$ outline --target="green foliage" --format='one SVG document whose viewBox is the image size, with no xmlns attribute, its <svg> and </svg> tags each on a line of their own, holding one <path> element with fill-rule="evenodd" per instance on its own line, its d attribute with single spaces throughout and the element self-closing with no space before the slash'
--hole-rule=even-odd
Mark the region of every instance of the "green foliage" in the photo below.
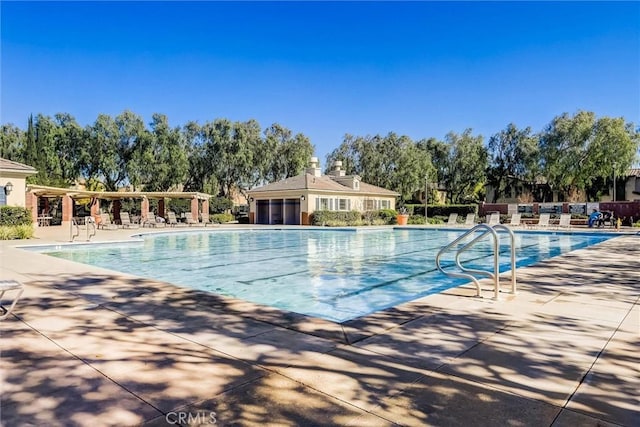
<svg viewBox="0 0 640 427">
<path fill-rule="evenodd" d="M 219 214 L 215 214 L 211 215 L 211 222 L 220 224 L 229 222 L 234 221 L 235 218 L 233 214 L 227 213 L 217 213 Z"/>
<path fill-rule="evenodd" d="M 507 128 L 489 138 L 488 148 L 490 159 L 490 165 L 487 171 L 487 180 L 494 188 L 494 202 L 503 195 L 510 195 L 513 186 L 521 182 L 525 182 L 531 187 L 537 173 L 538 151 L 538 139 L 532 135 L 529 127 L 519 131 L 512 122 Z"/>
<path fill-rule="evenodd" d="M 640 220 L 639 220 L 633 224 L 633 227 L 640 227 Z"/>
<path fill-rule="evenodd" d="M 32 238 L 34 234 L 34 230 L 33 225 L 0 225 L 0 240 L 28 239 Z"/>
<path fill-rule="evenodd" d="M 426 223 L 425 218 L 423 215 L 411 215 L 408 219 L 407 224 L 412 225 L 423 225 Z"/>
<path fill-rule="evenodd" d="M 210 199 L 209 204 L 209 211 L 212 213 L 224 213 L 224 212 L 232 209 L 234 205 L 232 200 L 222 197 L 216 197 Z"/>
<path fill-rule="evenodd" d="M 178 217 L 182 214 L 187 212 L 191 212 L 191 200 L 187 199 L 169 199 L 169 202 L 167 204 L 168 210 L 173 211 Z"/>
<path fill-rule="evenodd" d="M 328 226 L 353 226 L 362 224 L 362 214 L 357 211 L 336 211 L 321 210 L 313 212 L 311 216 L 311 225 Z"/>
<path fill-rule="evenodd" d="M 408 136 L 399 136 L 394 133 L 390 133 L 383 137 L 379 135 L 372 137 L 357 137 L 346 135 L 342 144 L 327 157 L 326 171 L 331 170 L 334 161 L 341 160 L 347 175 L 359 175 L 364 182 L 399 192 L 402 200 L 411 200 L 415 192 L 425 187 L 425 177 L 436 175 L 427 151 L 420 149 Z"/>
<path fill-rule="evenodd" d="M 440 216 L 448 218 L 451 213 L 456 213 L 460 216 L 463 217 L 470 213 L 477 213 L 477 204 L 453 204 L 451 205 L 427 205 L 429 217 Z M 410 214 L 424 216 L 424 204 L 407 204 L 406 207 Z"/>
<path fill-rule="evenodd" d="M 9 226 L 32 225 L 31 211 L 25 208 L 12 206 L 0 206 L 0 226 Z"/>
</svg>

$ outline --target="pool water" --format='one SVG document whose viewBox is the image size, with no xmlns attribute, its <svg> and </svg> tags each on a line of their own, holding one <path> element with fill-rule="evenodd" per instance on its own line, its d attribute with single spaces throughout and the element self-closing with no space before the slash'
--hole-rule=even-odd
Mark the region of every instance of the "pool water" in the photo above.
<svg viewBox="0 0 640 427">
<path fill-rule="evenodd" d="M 435 265 L 436 254 L 441 248 L 461 235 L 465 230 L 394 229 L 374 231 L 276 230 L 201 231 L 142 235 L 139 243 L 72 245 L 37 249 L 53 256 L 213 293 L 237 298 L 294 312 L 340 322 L 349 320 L 466 283 L 468 280 L 447 277 L 438 271 Z M 557 255 L 604 241 L 613 235 L 597 233 L 522 233 L 516 233 L 517 267 L 526 266 Z M 463 265 L 473 268 L 491 269 L 492 263 L 489 240 L 464 253 Z M 510 269 L 510 252 L 504 239 L 500 255 L 501 273 Z M 451 264 L 453 256 L 443 258 L 443 265 Z"/>
</svg>

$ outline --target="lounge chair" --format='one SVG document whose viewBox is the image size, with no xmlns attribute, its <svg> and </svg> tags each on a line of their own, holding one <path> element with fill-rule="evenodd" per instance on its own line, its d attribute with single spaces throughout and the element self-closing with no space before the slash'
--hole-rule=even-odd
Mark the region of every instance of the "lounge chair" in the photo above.
<svg viewBox="0 0 640 427">
<path fill-rule="evenodd" d="M 546 228 L 549 227 L 550 215 L 549 213 L 542 213 L 541 215 L 540 213 L 539 219 L 537 224 L 534 225 L 537 227 L 542 227 Z"/>
<path fill-rule="evenodd" d="M 144 226 L 153 227 L 164 226 L 165 224 L 164 219 L 159 218 L 161 217 L 156 217 L 154 213 L 150 211 L 150 212 L 147 213 L 146 221 L 145 219 L 143 223 L 143 228 Z"/>
<path fill-rule="evenodd" d="M 24 291 L 24 288 L 22 284 L 16 281 L 12 280 L 0 280 L 0 305 L 3 299 L 2 298 L 7 291 L 13 291 L 17 292 L 11 304 L 8 309 L 1 305 L 0 307 L 2 314 L 0 314 L 0 321 L 8 317 L 16 306 L 16 304 Z"/>
<path fill-rule="evenodd" d="M 451 213 L 449 216 L 447 224 L 449 226 L 453 226 L 457 225 L 457 221 L 458 215 L 457 213 Z"/>
<path fill-rule="evenodd" d="M 201 224 L 205 226 L 206 227 L 207 225 L 211 225 L 215 227 L 219 227 L 221 225 L 216 223 L 211 222 L 210 217 L 211 216 L 207 214 L 203 214 Z"/>
<path fill-rule="evenodd" d="M 488 216 L 487 215 L 486 221 L 487 225 L 491 226 L 500 224 L 500 214 L 498 213 L 494 213 Z"/>
<path fill-rule="evenodd" d="M 571 214 L 561 214 L 560 220 L 557 228 L 571 228 Z"/>
<path fill-rule="evenodd" d="M 100 213 L 100 221 L 97 226 L 98 229 L 109 230 L 114 230 L 118 228 L 116 224 L 112 222 L 109 214 L 107 213 Z"/>
<path fill-rule="evenodd" d="M 130 216 L 128 212 L 121 212 L 120 215 L 121 225 L 122 223 L 123 228 L 139 228 L 139 224 L 135 223 L 131 221 Z"/>
<path fill-rule="evenodd" d="M 166 225 L 174 227 L 178 225 L 178 223 L 177 218 L 175 213 L 171 211 L 170 210 L 167 214 L 167 218 Z"/>
<path fill-rule="evenodd" d="M 513 214 L 512 215 L 508 226 L 515 227 L 521 226 L 521 214 L 519 213 L 515 213 Z"/>
<path fill-rule="evenodd" d="M 200 223 L 196 220 L 193 217 L 191 212 L 186 212 L 185 215 L 186 224 L 190 226 L 193 225 L 199 225 Z"/>
<path fill-rule="evenodd" d="M 465 220 L 465 226 L 474 226 L 475 224 L 475 214 L 473 213 L 468 213 Z"/>
</svg>

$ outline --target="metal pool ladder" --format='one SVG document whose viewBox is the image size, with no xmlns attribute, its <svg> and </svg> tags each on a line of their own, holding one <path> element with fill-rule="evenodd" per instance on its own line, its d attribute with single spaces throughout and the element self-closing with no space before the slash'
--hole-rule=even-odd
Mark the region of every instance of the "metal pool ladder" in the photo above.
<svg viewBox="0 0 640 427">
<path fill-rule="evenodd" d="M 499 264 L 500 244 L 499 232 L 508 232 L 510 239 L 511 271 L 511 293 L 516 294 L 516 269 L 515 246 L 515 235 L 509 227 L 501 224 L 490 226 L 486 224 L 478 224 L 450 243 L 442 248 L 438 253 L 436 257 L 436 265 L 439 271 L 450 277 L 456 277 L 469 279 L 473 281 L 476 287 L 477 296 L 481 297 L 481 289 L 480 284 L 476 276 L 486 276 L 492 279 L 494 284 L 494 300 L 499 299 L 500 286 L 499 282 L 500 278 Z M 488 236 L 492 237 L 493 263 L 493 271 L 467 268 L 462 265 L 460 259 L 460 255 L 472 247 L 479 241 Z M 441 264 L 441 258 L 443 254 L 455 248 L 455 263 L 460 271 L 445 271 Z M 468 240 L 465 244 L 464 240 Z"/>
<path fill-rule="evenodd" d="M 95 222 L 91 216 L 87 216 L 84 221 L 86 228 L 86 241 L 90 241 L 90 238 L 96 234 L 96 226 Z M 80 232 L 80 228 L 81 222 L 78 218 L 72 217 L 70 228 L 70 240 L 72 243 L 74 239 L 79 236 Z"/>
</svg>

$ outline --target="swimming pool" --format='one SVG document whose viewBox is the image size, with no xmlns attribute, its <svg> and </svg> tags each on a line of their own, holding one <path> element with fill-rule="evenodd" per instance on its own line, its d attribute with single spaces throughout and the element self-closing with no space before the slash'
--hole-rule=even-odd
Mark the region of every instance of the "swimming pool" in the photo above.
<svg viewBox="0 0 640 427">
<path fill-rule="evenodd" d="M 142 235 L 138 243 L 71 245 L 32 249 L 57 257 L 227 296 L 338 322 L 342 322 L 466 283 L 467 279 L 455 279 L 445 276 L 436 269 L 435 258 L 440 248 L 460 236 L 465 230 L 408 229 L 352 231 L 315 230 L 284 230 L 191 231 Z M 554 256 L 601 242 L 614 235 L 599 233 L 534 233 L 516 232 L 517 267 L 526 266 Z M 465 266 L 486 267 L 492 263 L 488 242 L 464 253 Z M 502 273 L 510 268 L 508 247 L 503 247 L 500 259 Z"/>
</svg>

